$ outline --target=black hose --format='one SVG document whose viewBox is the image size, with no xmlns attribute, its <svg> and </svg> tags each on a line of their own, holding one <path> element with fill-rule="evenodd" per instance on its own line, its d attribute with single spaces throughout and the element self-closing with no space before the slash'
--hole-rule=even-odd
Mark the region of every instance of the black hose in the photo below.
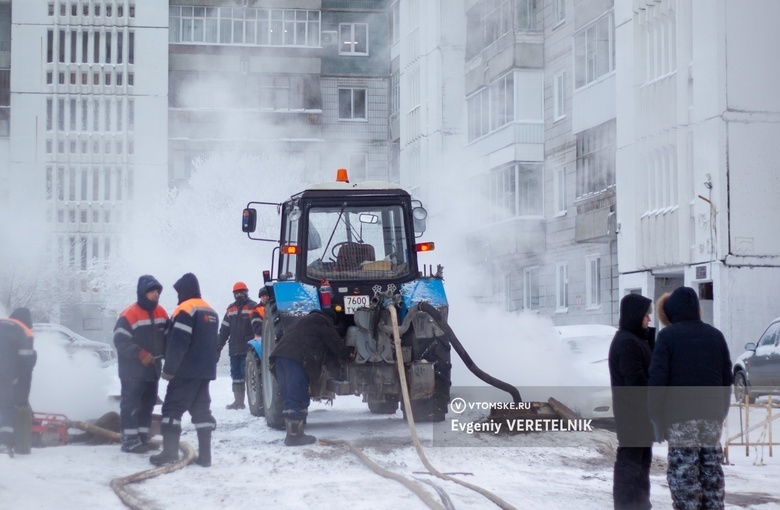
<svg viewBox="0 0 780 510">
<path fill-rule="evenodd" d="M 518 389 L 510 384 L 493 377 L 481 370 L 473 361 L 442 316 L 439 310 L 426 302 L 421 302 L 418 306 L 420 310 L 425 312 L 430 315 L 437 324 L 445 333 L 444 337 L 452 346 L 470 371 L 483 381 L 495 387 L 510 393 L 515 403 L 523 401 Z"/>
</svg>

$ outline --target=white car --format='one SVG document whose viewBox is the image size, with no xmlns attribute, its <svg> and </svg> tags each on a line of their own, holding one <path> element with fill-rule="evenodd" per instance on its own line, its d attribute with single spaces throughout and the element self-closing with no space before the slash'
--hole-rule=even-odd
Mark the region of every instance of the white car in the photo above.
<svg viewBox="0 0 780 510">
<path fill-rule="evenodd" d="M 609 349 L 617 328 L 609 325 L 593 324 L 559 326 L 555 328 L 560 336 L 564 351 L 560 366 L 566 367 L 567 379 L 571 381 L 570 395 L 564 396 L 562 401 L 585 418 L 592 419 L 613 418 L 612 400 L 608 360 Z"/>
<path fill-rule="evenodd" d="M 117 354 L 113 346 L 107 343 L 90 340 L 61 325 L 52 323 L 34 323 L 32 329 L 34 336 L 36 349 L 40 349 L 45 342 L 56 342 L 63 346 L 68 353 L 72 355 L 77 352 L 84 351 L 93 353 L 103 368 L 116 362 Z"/>
</svg>

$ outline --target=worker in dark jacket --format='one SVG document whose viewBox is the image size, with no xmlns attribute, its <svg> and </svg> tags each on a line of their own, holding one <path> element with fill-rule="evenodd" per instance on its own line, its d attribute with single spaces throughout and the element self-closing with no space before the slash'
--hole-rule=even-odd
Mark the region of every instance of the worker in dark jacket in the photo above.
<svg viewBox="0 0 780 510">
<path fill-rule="evenodd" d="M 675 509 L 724 509 L 725 483 L 721 466 L 722 452 L 720 441 L 723 423 L 728 413 L 732 381 L 732 364 L 727 343 L 722 332 L 701 320 L 699 300 L 694 288 L 679 287 L 665 300 L 663 311 L 671 324 L 659 333 L 650 366 L 648 407 L 657 441 L 669 440 L 667 479 Z"/>
<path fill-rule="evenodd" d="M 32 319 L 29 309 L 22 307 L 14 310 L 8 319 L 0 320 L 0 453 L 6 453 L 12 457 L 14 453 L 14 427 L 18 408 L 29 407 L 29 395 L 31 387 L 32 374 L 37 358 L 36 353 L 33 348 Z"/>
<path fill-rule="evenodd" d="M 252 310 L 250 318 L 251 318 L 251 326 L 254 333 L 254 338 L 258 339 L 262 337 L 263 323 L 265 315 L 265 307 L 269 299 L 269 295 L 267 289 L 262 286 L 258 294 L 259 302 L 256 307 Z"/>
<path fill-rule="evenodd" d="M 114 329 L 114 342 L 118 355 L 118 370 L 121 383 L 120 422 L 122 451 L 132 453 L 145 453 L 157 447 L 149 441 L 152 413 L 158 397 L 158 383 L 162 366 L 162 360 L 165 350 L 165 336 L 168 325 L 168 315 L 159 304 L 159 298 L 163 287 L 152 275 L 141 275 L 137 285 L 137 302 L 125 309 L 120 315 Z"/>
<path fill-rule="evenodd" d="M 619 328 L 612 341 L 608 358 L 613 400 L 613 409 L 618 441 L 617 453 L 613 477 L 613 501 L 615 509 L 645 510 L 650 508 L 650 469 L 652 458 L 653 431 L 647 412 L 647 387 L 654 329 L 649 327 L 652 300 L 637 294 L 628 294 L 621 299 L 620 308 Z"/>
<path fill-rule="evenodd" d="M 296 446 L 310 444 L 316 441 L 315 437 L 304 434 L 304 427 L 310 403 L 309 390 L 309 381 L 319 381 L 326 355 L 330 353 L 342 360 L 350 360 L 350 352 L 347 348 L 335 325 L 336 319 L 335 312 L 328 308 L 324 310 L 315 310 L 303 317 L 285 332 L 279 343 L 271 354 L 270 358 L 282 400 L 287 434 L 285 440 L 286 446 Z"/>
<path fill-rule="evenodd" d="M 236 282 L 233 287 L 234 302 L 228 307 L 223 319 L 219 332 L 219 344 L 218 349 L 220 353 L 227 342 L 229 346 L 230 366 L 234 402 L 227 405 L 227 409 L 244 409 L 245 385 L 245 367 L 248 341 L 255 337 L 251 323 L 251 312 L 258 304 L 248 298 L 248 288 L 244 282 Z"/>
<path fill-rule="evenodd" d="M 189 412 L 197 432 L 199 448 L 198 464 L 205 467 L 211 466 L 211 436 L 217 422 L 211 414 L 209 387 L 210 381 L 216 378 L 217 351 L 219 316 L 201 297 L 198 280 L 194 274 L 186 273 L 173 285 L 178 294 L 178 305 L 173 314 L 168 334 L 164 366 L 161 377 L 169 381 L 162 409 L 161 431 L 163 436 L 163 452 L 150 458 L 151 463 L 159 465 L 177 462 L 182 417 L 185 411 Z"/>
</svg>

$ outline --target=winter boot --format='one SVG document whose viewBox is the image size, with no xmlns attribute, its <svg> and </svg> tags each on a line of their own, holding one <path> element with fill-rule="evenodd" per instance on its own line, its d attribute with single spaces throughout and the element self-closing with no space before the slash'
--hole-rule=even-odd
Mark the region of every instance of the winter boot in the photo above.
<svg viewBox="0 0 780 510">
<path fill-rule="evenodd" d="M 143 454 L 148 452 L 149 448 L 144 444 L 138 436 L 127 436 L 122 438 L 121 451 L 127 453 Z"/>
<path fill-rule="evenodd" d="M 211 441 L 212 429 L 204 429 L 202 428 L 197 430 L 199 453 L 195 463 L 203 467 L 211 467 Z"/>
<path fill-rule="evenodd" d="M 0 454 L 4 453 L 8 455 L 12 458 L 14 457 L 14 450 L 12 446 L 8 443 L 0 442 Z"/>
<path fill-rule="evenodd" d="M 298 446 L 311 444 L 317 441 L 316 437 L 304 434 L 304 420 L 298 420 L 287 418 L 285 418 L 287 434 L 284 441 L 285 445 L 290 446 Z"/>
<path fill-rule="evenodd" d="M 244 409 L 245 407 L 244 401 L 245 393 L 245 387 L 244 383 L 233 383 L 232 387 L 234 395 L 234 402 L 226 406 L 226 409 Z"/>
<path fill-rule="evenodd" d="M 154 451 L 159 450 L 160 446 L 159 443 L 150 439 L 149 434 L 143 433 L 139 433 L 139 437 L 142 443 L 146 446 L 149 451 Z"/>
<path fill-rule="evenodd" d="M 181 430 L 181 426 L 163 425 L 162 427 L 163 445 L 163 451 L 160 453 L 150 457 L 150 462 L 157 466 L 178 462 L 179 460 L 179 455 L 178 453 Z"/>
</svg>

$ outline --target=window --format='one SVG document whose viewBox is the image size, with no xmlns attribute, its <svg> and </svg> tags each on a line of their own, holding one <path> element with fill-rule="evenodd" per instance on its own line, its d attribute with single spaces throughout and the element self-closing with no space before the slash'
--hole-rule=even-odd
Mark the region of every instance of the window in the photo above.
<svg viewBox="0 0 780 510">
<path fill-rule="evenodd" d="M 78 35 L 76 31 L 70 31 L 70 63 L 75 63 L 77 54 L 77 35 Z"/>
<path fill-rule="evenodd" d="M 66 35 L 65 30 L 59 30 L 59 39 L 58 56 L 59 54 L 58 62 L 65 63 Z"/>
<path fill-rule="evenodd" d="M 367 120 L 366 109 L 366 101 L 367 89 L 354 89 L 348 88 L 346 89 L 339 89 L 339 120 Z"/>
<path fill-rule="evenodd" d="M 601 282 L 601 260 L 599 256 L 589 256 L 586 260 L 586 308 L 595 308 L 600 306 Z"/>
<path fill-rule="evenodd" d="M 287 110 L 291 108 L 290 100 L 291 90 L 290 77 L 285 75 L 275 75 L 263 74 L 259 76 L 259 105 L 261 109 L 282 110 Z"/>
<path fill-rule="evenodd" d="M 130 64 L 134 64 L 134 32 L 129 32 L 128 35 L 128 63 Z"/>
<path fill-rule="evenodd" d="M 567 211 L 566 196 L 566 169 L 563 165 L 554 169 L 554 196 L 555 212 L 556 216 L 561 216 L 565 215 Z"/>
<path fill-rule="evenodd" d="M 542 165 L 534 163 L 513 163 L 507 166 L 495 169 L 491 172 L 490 187 L 490 222 L 497 222 L 520 216 L 533 216 L 542 215 L 542 195 L 541 191 Z"/>
<path fill-rule="evenodd" d="M 561 72 L 555 76 L 553 86 L 553 119 L 556 121 L 565 117 L 565 72 Z"/>
<path fill-rule="evenodd" d="M 396 0 L 391 6 L 391 39 L 394 44 L 400 41 L 400 0 Z"/>
<path fill-rule="evenodd" d="M 53 36 L 54 38 L 53 30 L 47 30 L 47 58 L 46 63 L 53 63 L 53 55 L 54 51 L 53 46 Z"/>
<path fill-rule="evenodd" d="M 395 115 L 399 113 L 400 107 L 400 75 L 399 71 L 396 71 L 391 74 L 390 109 L 390 115 Z"/>
<path fill-rule="evenodd" d="M 565 0 L 553 0 L 553 10 L 554 24 L 557 25 L 564 22 L 566 17 L 565 8 Z"/>
<path fill-rule="evenodd" d="M 515 8 L 515 13 L 516 27 L 521 30 L 541 30 L 541 18 L 539 10 L 543 2 L 540 0 L 515 0 L 514 6 Z"/>
<path fill-rule="evenodd" d="M 577 178 L 576 193 L 577 199 L 600 193 L 607 190 L 615 185 L 616 130 L 616 124 L 614 119 L 578 134 L 576 146 L 577 150 Z"/>
<path fill-rule="evenodd" d="M 575 63 L 575 88 L 580 88 L 598 79 L 614 70 L 614 34 L 612 13 L 610 12 L 575 33 L 574 39 Z"/>
<path fill-rule="evenodd" d="M 539 310 L 540 304 L 539 267 L 524 268 L 523 279 L 523 308 L 526 310 Z"/>
<path fill-rule="evenodd" d="M 568 265 L 565 263 L 556 263 L 556 311 L 561 312 L 567 311 L 568 305 Z"/>
<path fill-rule="evenodd" d="M 469 141 L 474 140 L 507 124 L 514 120 L 514 74 L 510 73 L 494 81 L 489 87 L 478 92 L 468 99 L 469 127 Z"/>
<path fill-rule="evenodd" d="M 343 55 L 368 55 L 368 24 L 359 23 L 339 24 L 340 42 L 339 54 Z"/>
<path fill-rule="evenodd" d="M 318 47 L 320 43 L 320 12 L 300 9 L 273 9 L 234 7 L 212 7 L 170 6 L 169 11 L 169 42 L 188 44 L 227 44 Z M 134 17 L 134 8 L 130 5 L 130 16 Z"/>
</svg>

